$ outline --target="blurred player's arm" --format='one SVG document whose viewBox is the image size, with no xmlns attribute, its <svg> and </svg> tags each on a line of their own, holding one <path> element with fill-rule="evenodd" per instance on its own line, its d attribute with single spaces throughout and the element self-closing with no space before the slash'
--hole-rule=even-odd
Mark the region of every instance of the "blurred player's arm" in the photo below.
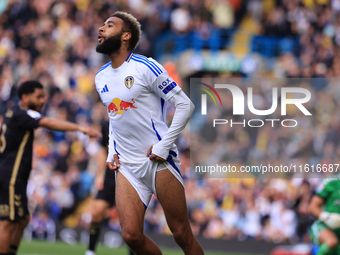
<svg viewBox="0 0 340 255">
<path fill-rule="evenodd" d="M 334 229 L 339 228 L 340 226 L 340 214 L 336 213 L 332 213 L 324 211 L 322 209 L 325 202 L 325 199 L 317 195 L 314 195 L 312 199 L 310 204 L 309 209 L 310 214 L 314 216 L 320 220 L 320 221 L 325 223 L 329 228 Z"/>
<path fill-rule="evenodd" d="M 104 186 L 105 171 L 106 165 L 105 161 L 106 159 L 106 149 L 105 147 L 101 147 L 97 155 L 98 168 L 95 181 L 95 186 L 98 190 L 102 190 Z"/>
<path fill-rule="evenodd" d="M 173 118 L 172 123 L 167 132 L 164 136 L 161 141 L 160 141 L 151 148 L 150 148 L 147 154 L 148 157 L 152 149 L 152 154 L 149 159 L 154 159 L 162 161 L 166 160 L 169 154 L 169 151 L 173 145 L 173 144 L 179 135 L 184 129 L 190 118 L 193 112 L 195 107 L 187 95 L 181 90 L 180 90 L 171 97 L 168 101 L 175 106 L 176 110 Z"/>
<path fill-rule="evenodd" d="M 315 195 L 312 198 L 312 199 L 309 206 L 309 213 L 313 216 L 317 218 L 319 218 L 320 214 L 321 214 L 323 205 L 325 201 L 322 197 Z"/>
<path fill-rule="evenodd" d="M 101 136 L 101 134 L 98 130 L 91 128 L 84 127 L 80 125 L 66 121 L 60 120 L 55 119 L 47 117 L 42 117 L 39 121 L 39 126 L 45 127 L 53 130 L 62 131 L 80 131 L 87 135 L 91 137 L 96 137 Z"/>
</svg>

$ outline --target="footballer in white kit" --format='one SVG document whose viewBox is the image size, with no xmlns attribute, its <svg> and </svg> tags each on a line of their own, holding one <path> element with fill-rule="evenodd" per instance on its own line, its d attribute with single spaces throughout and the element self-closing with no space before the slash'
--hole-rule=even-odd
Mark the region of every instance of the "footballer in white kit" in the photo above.
<svg viewBox="0 0 340 255">
<path fill-rule="evenodd" d="M 109 148 L 108 161 L 113 162 L 113 155 L 117 154 L 121 163 L 120 172 L 126 177 L 136 190 L 146 208 L 153 193 L 156 194 L 155 187 L 155 172 L 165 169 L 169 169 L 183 185 L 182 174 L 177 149 L 175 144 L 171 144 L 169 148 L 160 155 L 167 160 L 162 163 L 155 161 L 150 161 L 146 154 L 150 146 L 157 144 L 162 138 L 168 130 L 166 123 L 166 103 L 174 94 L 178 93 L 181 89 L 162 66 L 154 60 L 150 58 L 130 52 L 126 60 L 120 67 L 113 69 L 110 62 L 106 64 L 100 69 L 95 78 L 96 88 L 104 105 L 107 109 L 110 120 Z"/>
<path fill-rule="evenodd" d="M 133 53 L 139 42 L 141 35 L 140 25 L 136 18 L 129 14 L 122 12 L 115 12 L 98 30 L 98 44 L 96 48 L 97 52 L 108 55 L 111 61 L 103 66 L 95 76 L 95 84 L 97 90 L 110 118 L 109 130 L 109 148 L 107 164 L 110 170 L 116 171 L 116 206 L 121 227 L 123 239 L 136 254 L 161 255 L 162 253 L 158 246 L 148 237 L 144 233 L 144 219 L 146 210 L 152 194 L 156 195 L 163 209 L 169 227 L 177 244 L 181 247 L 186 255 L 200 255 L 204 254 L 203 250 L 192 233 L 189 221 L 181 169 L 177 149 L 174 143 L 176 139 L 185 127 L 195 107 L 191 101 L 161 65 L 151 58 Z M 176 108 L 170 127 L 165 124 L 166 113 L 165 108 L 167 100 Z"/>
</svg>

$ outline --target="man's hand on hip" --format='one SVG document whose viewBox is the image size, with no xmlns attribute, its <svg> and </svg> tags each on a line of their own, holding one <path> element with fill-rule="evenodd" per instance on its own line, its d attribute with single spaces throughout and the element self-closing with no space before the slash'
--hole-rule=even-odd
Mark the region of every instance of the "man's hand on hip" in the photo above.
<svg viewBox="0 0 340 255">
<path fill-rule="evenodd" d="M 107 164 L 108 168 L 112 171 L 114 171 L 118 170 L 119 166 L 120 168 L 120 163 L 119 158 L 117 154 L 114 154 L 114 163 L 110 162 L 107 162 Z"/>
<path fill-rule="evenodd" d="M 155 154 L 152 153 L 152 149 L 153 147 L 152 145 L 148 151 L 146 156 L 149 157 L 150 160 L 154 160 L 158 161 L 163 162 L 166 160 L 160 157 Z"/>
</svg>

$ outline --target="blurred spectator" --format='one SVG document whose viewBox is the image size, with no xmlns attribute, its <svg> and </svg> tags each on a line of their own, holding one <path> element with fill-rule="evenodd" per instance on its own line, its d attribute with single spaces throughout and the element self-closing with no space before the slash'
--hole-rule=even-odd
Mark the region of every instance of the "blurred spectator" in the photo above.
<svg viewBox="0 0 340 255">
<path fill-rule="evenodd" d="M 29 228 L 32 232 L 32 234 L 33 238 L 42 239 L 51 241 L 55 241 L 56 235 L 56 229 L 55 222 L 50 218 L 48 213 L 45 211 L 39 211 L 38 213 L 33 216 L 29 224 Z"/>
</svg>

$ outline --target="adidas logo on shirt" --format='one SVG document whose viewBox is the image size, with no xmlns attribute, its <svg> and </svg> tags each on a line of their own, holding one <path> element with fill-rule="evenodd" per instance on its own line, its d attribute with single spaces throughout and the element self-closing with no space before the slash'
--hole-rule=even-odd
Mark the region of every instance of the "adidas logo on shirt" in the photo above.
<svg viewBox="0 0 340 255">
<path fill-rule="evenodd" d="M 102 93 L 109 92 L 107 85 L 106 83 L 105 85 L 101 91 L 99 92 Z"/>
</svg>

